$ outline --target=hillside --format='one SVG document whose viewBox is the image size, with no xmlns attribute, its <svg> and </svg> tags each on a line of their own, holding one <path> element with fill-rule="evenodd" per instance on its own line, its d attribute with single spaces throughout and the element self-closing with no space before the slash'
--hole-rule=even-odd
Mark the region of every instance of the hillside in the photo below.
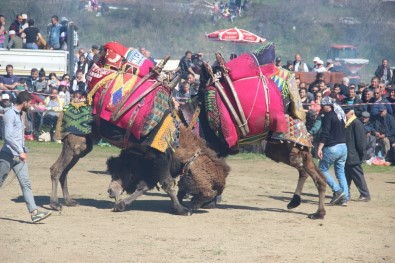
<svg viewBox="0 0 395 263">
<path fill-rule="evenodd" d="M 236 27 L 246 29 L 276 43 L 278 55 L 282 56 L 284 61 L 293 59 L 295 53 L 300 52 L 308 64 L 315 55 L 325 59 L 327 50 L 332 43 L 346 43 L 358 46 L 360 56 L 369 59 L 370 63 L 363 72 L 366 81 L 382 59 L 386 57 L 394 64 L 395 52 L 393 48 L 395 23 L 391 10 L 395 10 L 395 3 L 369 0 L 308 0 L 300 1 L 278 0 L 262 0 L 250 1 L 249 9 L 233 22 L 223 19 L 213 22 L 211 9 L 204 6 L 203 2 L 193 5 L 197 1 L 171 1 L 167 0 L 141 1 L 134 0 L 122 1 L 105 0 L 109 5 L 119 9 L 111 9 L 108 15 L 98 17 L 96 12 L 78 11 L 79 0 L 38 0 L 34 1 L 18 0 L 2 0 L 0 4 L 0 12 L 6 15 L 8 27 L 17 13 L 27 13 L 30 18 L 34 18 L 38 26 L 45 36 L 46 25 L 53 14 L 73 20 L 78 27 L 82 47 L 89 48 L 93 43 L 100 44 L 110 41 L 117 41 L 125 45 L 136 47 L 144 46 L 152 52 L 153 56 L 159 58 L 169 53 L 173 58 L 180 58 L 186 50 L 201 51 L 211 60 L 213 52 L 220 51 L 227 57 L 232 53 L 255 50 L 258 46 L 211 42 L 205 39 L 205 34 L 222 28 Z"/>
</svg>

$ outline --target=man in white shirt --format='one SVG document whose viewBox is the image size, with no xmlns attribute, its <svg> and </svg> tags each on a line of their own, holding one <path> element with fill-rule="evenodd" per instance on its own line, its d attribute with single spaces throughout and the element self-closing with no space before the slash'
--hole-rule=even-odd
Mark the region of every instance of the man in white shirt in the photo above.
<svg viewBox="0 0 395 263">
<path fill-rule="evenodd" d="M 300 54 L 296 54 L 295 56 L 294 67 L 294 71 L 297 72 L 309 72 L 308 68 L 306 64 L 306 63 L 303 62 Z"/>
</svg>

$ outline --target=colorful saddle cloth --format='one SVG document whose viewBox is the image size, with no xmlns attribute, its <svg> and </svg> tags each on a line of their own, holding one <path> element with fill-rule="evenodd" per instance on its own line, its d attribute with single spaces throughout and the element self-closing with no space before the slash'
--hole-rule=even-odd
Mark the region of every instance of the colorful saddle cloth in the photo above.
<svg viewBox="0 0 395 263">
<path fill-rule="evenodd" d="M 162 85 L 158 85 L 154 90 L 148 91 L 156 83 L 156 79 L 148 78 L 143 81 L 144 76 L 149 73 L 150 68 L 154 66 L 152 62 L 146 59 L 134 49 L 127 48 L 115 42 L 111 42 L 104 45 L 105 49 L 104 65 L 98 64 L 93 65 L 87 76 L 89 93 L 88 96 L 88 102 L 93 104 L 93 114 L 99 116 L 101 120 L 110 123 L 109 127 L 120 128 L 125 131 L 126 136 L 136 141 L 143 142 L 152 131 L 161 123 L 166 125 L 155 130 L 167 137 L 169 132 L 163 132 L 174 130 L 168 125 L 168 121 L 162 122 L 169 110 L 170 91 Z M 114 112 L 120 107 L 123 109 L 128 108 L 123 115 L 113 121 Z M 167 138 L 164 145 L 157 140 L 151 140 L 154 146 L 159 145 L 157 150 L 164 151 L 163 147 L 171 138 Z M 128 96 L 128 99 L 123 103 L 124 96 Z"/>
<path fill-rule="evenodd" d="M 288 115 L 286 115 L 287 121 L 287 132 L 283 133 L 278 133 L 276 132 L 272 134 L 271 139 L 279 140 L 283 140 L 296 143 L 297 144 L 311 148 L 313 146 L 310 138 L 310 134 L 308 132 L 305 124 L 302 120 L 294 118 Z"/>
<path fill-rule="evenodd" d="M 83 136 L 91 133 L 92 131 L 93 116 L 92 115 L 92 106 L 88 105 L 83 102 L 79 103 L 75 103 L 71 102 L 70 105 L 66 106 L 63 111 L 61 115 L 59 116 L 56 131 L 56 139 L 63 139 L 65 135 L 70 133 Z"/>
</svg>

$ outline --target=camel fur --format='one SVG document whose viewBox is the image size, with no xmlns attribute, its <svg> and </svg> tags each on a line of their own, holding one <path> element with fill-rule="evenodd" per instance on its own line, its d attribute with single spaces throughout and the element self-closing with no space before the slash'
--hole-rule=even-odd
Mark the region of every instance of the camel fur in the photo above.
<svg viewBox="0 0 395 263">
<path fill-rule="evenodd" d="M 180 127 L 179 147 L 174 152 L 168 151 L 165 156 L 152 156 L 136 152 L 136 147 L 132 150 L 123 150 L 118 157 L 110 157 L 107 162 L 108 170 L 113 178 L 108 189 L 109 197 L 117 199 L 113 211 L 124 211 L 127 205 L 130 205 L 135 199 L 146 191 L 155 187 L 161 180 L 163 176 L 163 172 L 167 169 L 167 165 L 171 165 L 170 170 L 171 177 L 179 179 L 178 185 L 179 191 L 177 196 L 181 204 L 185 195 L 192 195 L 192 209 L 199 209 L 204 204 L 213 202 L 210 207 L 215 205 L 214 201 L 216 196 L 223 192 L 225 185 L 225 180 L 230 170 L 223 159 L 218 158 L 212 150 L 208 148 L 203 140 L 195 135 L 188 129 L 184 127 Z M 121 200 L 117 200 L 124 191 L 128 192 L 129 196 Z"/>
</svg>

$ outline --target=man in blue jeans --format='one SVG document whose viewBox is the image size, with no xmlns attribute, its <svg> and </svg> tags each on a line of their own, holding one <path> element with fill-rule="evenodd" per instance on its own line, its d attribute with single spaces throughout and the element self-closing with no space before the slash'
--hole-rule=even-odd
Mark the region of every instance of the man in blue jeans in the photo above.
<svg viewBox="0 0 395 263">
<path fill-rule="evenodd" d="M 11 169 L 14 171 L 19 181 L 24 198 L 28 209 L 31 214 L 32 223 L 36 223 L 48 217 L 52 212 L 43 212 L 38 210 L 33 195 L 28 169 L 28 165 L 26 161 L 27 157 L 27 152 L 24 146 L 24 129 L 22 119 L 22 111 L 27 111 L 31 106 L 31 101 L 33 100 L 33 96 L 26 91 L 24 91 L 19 93 L 16 99 L 16 104 L 4 114 L 3 119 L 4 123 L 3 132 L 4 145 L 0 151 L 0 187 L 2 186 Z"/>
<path fill-rule="evenodd" d="M 345 173 L 345 164 L 347 156 L 345 125 L 346 120 L 344 111 L 342 110 L 340 106 L 333 102 L 332 98 L 327 96 L 322 99 L 321 104 L 324 112 L 324 116 L 322 119 L 321 133 L 319 139 L 319 144 L 317 152 L 319 159 L 319 169 L 323 172 L 326 177 L 328 185 L 330 186 L 333 192 L 333 197 L 329 204 L 336 204 L 346 206 L 349 199 L 349 191 Z M 339 185 L 329 173 L 329 168 L 333 163 L 336 177 L 339 182 Z"/>
</svg>

